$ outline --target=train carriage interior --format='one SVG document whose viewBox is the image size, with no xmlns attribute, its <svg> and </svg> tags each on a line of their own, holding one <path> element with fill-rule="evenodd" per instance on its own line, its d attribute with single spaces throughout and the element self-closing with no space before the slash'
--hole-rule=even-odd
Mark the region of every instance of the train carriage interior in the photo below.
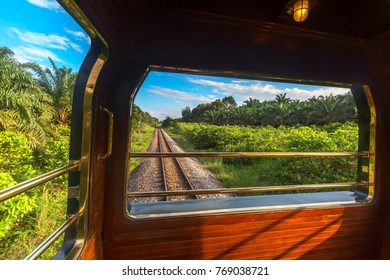
<svg viewBox="0 0 390 280">
<path fill-rule="evenodd" d="M 69 163 L 65 168 L 27 183 L 0 192 L 1 201 L 64 173 L 69 173 L 67 213 L 67 220 L 55 235 L 64 234 L 64 242 L 55 259 L 180 259 L 218 260 L 223 259 L 312 259 L 333 260 L 356 259 L 390 259 L 390 193 L 387 172 L 390 168 L 390 109 L 390 2 L 386 0 L 308 0 L 222 0 L 58 0 L 64 8 L 91 37 L 91 47 L 81 66 L 74 90 Z M 237 78 L 342 87 L 351 91 L 358 110 L 358 150 L 354 152 L 312 154 L 301 151 L 294 153 L 230 152 L 184 152 L 168 147 L 145 153 L 131 150 L 132 117 L 140 89 L 151 73 L 166 73 Z M 162 162 L 174 159 L 216 157 L 278 157 L 355 157 L 357 162 L 356 181 L 349 184 L 336 182 L 320 185 L 290 185 L 290 190 L 315 189 L 313 193 L 284 193 L 273 195 L 265 187 L 222 190 L 214 198 L 215 190 L 157 191 L 153 194 L 159 201 L 140 202 L 138 198 L 152 195 L 138 190 L 127 189 L 136 183 L 129 174 L 130 161 L 137 158 L 154 158 Z M 38 258 L 55 240 L 49 238 L 31 254 L 29 258 Z M 244 192 L 265 192 L 256 196 L 239 196 Z M 284 186 L 273 186 L 275 192 L 286 190 Z M 196 199 L 171 199 L 180 196 L 191 196 Z"/>
</svg>

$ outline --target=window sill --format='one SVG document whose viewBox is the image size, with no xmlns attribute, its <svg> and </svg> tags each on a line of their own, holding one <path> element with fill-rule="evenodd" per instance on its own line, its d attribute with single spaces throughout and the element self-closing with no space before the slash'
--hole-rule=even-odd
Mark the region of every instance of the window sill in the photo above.
<svg viewBox="0 0 390 280">
<path fill-rule="evenodd" d="M 354 204 L 358 202 L 367 202 L 371 198 L 361 192 L 341 191 L 335 191 L 333 192 L 303 193 L 293 194 L 269 195 L 227 198 L 196 200 L 182 200 L 172 201 L 150 202 L 134 202 L 128 204 L 128 213 L 131 219 L 137 219 L 162 218 L 169 217 L 183 217 L 205 215 L 228 214 L 259 211 L 280 210 L 288 208 L 294 208 L 313 207 L 335 205 Z"/>
</svg>

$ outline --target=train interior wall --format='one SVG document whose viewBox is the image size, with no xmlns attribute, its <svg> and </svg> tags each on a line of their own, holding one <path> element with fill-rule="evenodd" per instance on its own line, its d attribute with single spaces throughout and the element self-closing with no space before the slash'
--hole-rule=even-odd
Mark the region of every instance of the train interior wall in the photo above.
<svg viewBox="0 0 390 280">
<path fill-rule="evenodd" d="M 264 27 L 254 27 L 245 22 L 227 22 L 220 18 L 209 18 L 187 15 L 160 19 L 155 21 L 136 23 L 129 29 L 113 24 L 98 27 L 110 46 L 110 55 L 96 86 L 94 100 L 94 120 L 92 154 L 91 188 L 89 196 L 89 224 L 87 242 L 80 259 L 371 259 L 390 258 L 390 204 L 389 179 L 385 172 L 389 169 L 389 133 L 390 113 L 388 109 L 390 86 L 389 56 L 390 34 L 366 40 L 291 29 L 277 30 Z M 373 204 L 358 206 L 326 207 L 318 209 L 300 209 L 228 215 L 137 221 L 127 218 L 124 213 L 124 189 L 127 183 L 127 156 L 129 124 L 129 107 L 134 91 L 149 65 L 165 66 L 235 73 L 250 77 L 263 75 L 282 78 L 370 85 L 376 106 L 378 121 L 376 167 L 376 198 Z M 112 155 L 106 161 L 96 161 L 96 155 L 106 149 L 106 127 L 98 123 L 105 121 L 96 109 L 101 105 L 112 111 L 115 117 Z M 109 18 L 117 15 L 112 11 L 106 11 L 101 17 Z M 122 36 L 110 36 L 122 32 Z"/>
</svg>

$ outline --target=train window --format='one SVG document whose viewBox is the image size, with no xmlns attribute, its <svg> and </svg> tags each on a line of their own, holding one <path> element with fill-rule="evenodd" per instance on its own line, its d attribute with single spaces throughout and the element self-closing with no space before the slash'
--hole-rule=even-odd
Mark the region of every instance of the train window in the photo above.
<svg viewBox="0 0 390 280">
<path fill-rule="evenodd" d="M 210 213 L 226 213 L 294 207 L 322 207 L 326 205 L 367 202 L 372 198 L 374 191 L 374 162 L 375 112 L 368 87 L 364 86 L 302 83 L 272 79 L 255 79 L 201 75 L 190 72 L 181 73 L 150 71 L 133 101 L 131 108 L 129 171 L 127 190 L 127 209 L 130 217 L 137 218 L 190 215 L 202 215 Z"/>
<path fill-rule="evenodd" d="M 82 122 L 91 117 L 91 90 L 85 90 L 86 76 L 78 79 L 78 72 L 90 73 L 94 60 L 96 46 L 90 49 L 91 41 L 87 34 L 56 1 L 47 1 L 43 4 L 38 1 L 16 1 L 5 3 L 0 13 L 1 21 L 0 36 L 4 39 L 0 48 L 0 214 L 0 259 L 38 259 L 65 258 L 77 242 L 82 242 L 85 232 L 76 228 L 84 228 L 83 222 L 85 218 L 80 206 L 85 203 L 87 162 L 80 163 L 81 154 L 90 151 L 81 147 L 81 134 L 84 138 L 83 145 L 88 145 L 88 128 Z M 80 67 L 87 54 L 87 61 Z M 93 84 L 91 78 L 88 83 Z"/>
</svg>

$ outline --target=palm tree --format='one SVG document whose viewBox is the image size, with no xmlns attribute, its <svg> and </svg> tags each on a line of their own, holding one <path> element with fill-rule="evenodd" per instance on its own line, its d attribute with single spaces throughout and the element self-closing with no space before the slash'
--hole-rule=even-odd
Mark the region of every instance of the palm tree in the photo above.
<svg viewBox="0 0 390 280">
<path fill-rule="evenodd" d="M 339 113 L 340 105 L 342 102 L 342 98 L 338 98 L 338 97 L 331 94 L 328 96 L 324 96 L 314 97 L 309 100 L 313 107 L 310 117 L 314 124 L 321 125 L 325 125 L 335 121 L 338 117 Z"/>
<path fill-rule="evenodd" d="M 55 122 L 62 124 L 69 124 L 71 119 L 72 99 L 75 82 L 77 76 L 77 72 L 73 73 L 71 68 L 64 67 L 58 68 L 57 66 L 51 58 L 49 58 L 52 68 L 52 69 L 47 68 L 43 68 L 36 64 L 30 63 L 29 65 L 30 69 L 32 69 L 36 75 L 36 80 L 45 92 L 49 93 L 53 100 L 53 105 L 55 109 L 55 114 L 54 118 Z"/>
<path fill-rule="evenodd" d="M 212 124 L 216 124 L 221 114 L 221 111 L 213 110 L 207 110 L 204 114 L 204 116 L 208 122 Z"/>
<path fill-rule="evenodd" d="M 52 100 L 49 95 L 42 90 L 38 83 L 35 82 L 31 74 L 26 70 L 25 65 L 17 62 L 14 58 L 14 53 L 8 48 L 4 47 L 0 47 L 0 130 L 6 130 L 18 132 L 24 134 L 27 138 L 31 147 L 35 148 L 41 145 L 44 141 L 49 130 L 48 124 L 51 117 L 51 108 L 50 104 Z"/>
<path fill-rule="evenodd" d="M 335 111 L 336 116 L 334 117 L 334 121 L 340 122 L 353 121 L 357 121 L 358 117 L 358 114 L 356 105 L 355 101 L 351 92 L 350 91 L 345 94 L 336 96 L 336 98 L 340 100 L 337 107 Z"/>
<path fill-rule="evenodd" d="M 291 114 L 289 118 L 289 125 L 294 125 L 298 124 L 305 125 L 305 126 L 310 124 L 310 120 L 309 118 L 311 111 L 310 102 L 306 101 L 301 101 L 295 100 L 290 104 L 292 109 Z"/>
<path fill-rule="evenodd" d="M 275 103 L 281 104 L 285 104 L 290 102 L 291 100 L 291 99 L 286 97 L 286 93 L 282 94 L 280 94 L 276 95 L 275 101 L 277 102 Z"/>
<path fill-rule="evenodd" d="M 243 103 L 244 103 L 246 107 L 255 108 L 253 107 L 258 107 L 262 104 L 261 103 L 258 99 L 253 99 L 250 97 L 249 99 L 244 101 Z"/>
</svg>

